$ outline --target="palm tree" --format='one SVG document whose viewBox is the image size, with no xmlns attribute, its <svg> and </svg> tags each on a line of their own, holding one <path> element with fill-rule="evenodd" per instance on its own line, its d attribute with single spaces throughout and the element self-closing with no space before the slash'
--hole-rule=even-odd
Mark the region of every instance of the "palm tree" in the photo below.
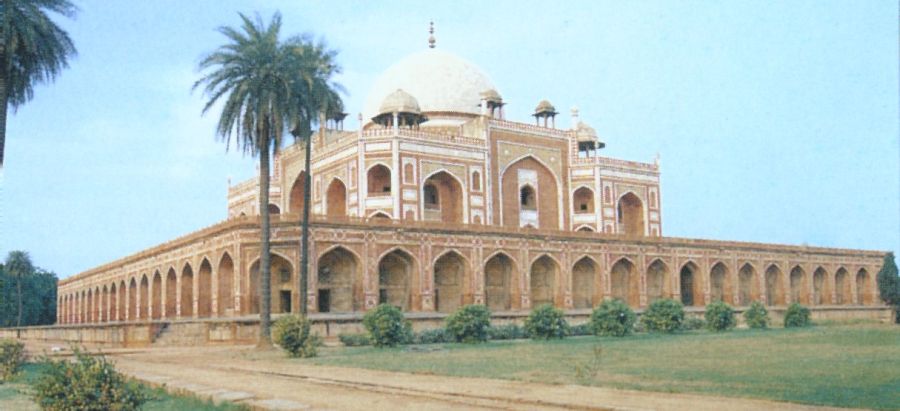
<svg viewBox="0 0 900 411">
<path fill-rule="evenodd" d="M 303 316 L 307 315 L 308 269 L 308 251 L 310 194 L 311 182 L 311 157 L 312 125 L 318 123 L 324 125 L 321 116 L 331 116 L 343 110 L 343 103 L 338 93 L 344 91 L 342 86 L 331 81 L 331 77 L 341 71 L 335 61 L 336 51 L 328 49 L 324 42 L 314 43 L 306 36 L 290 38 L 286 43 L 288 54 L 286 60 L 286 71 L 298 75 L 292 80 L 293 100 L 290 122 L 291 132 L 295 139 L 304 140 L 305 146 L 304 203 L 301 222 L 301 270 L 299 291 L 300 295 L 300 311 Z"/>
<path fill-rule="evenodd" d="M 22 286 L 23 278 L 34 273 L 34 267 L 30 257 L 26 251 L 11 251 L 7 256 L 4 266 L 7 272 L 16 279 L 17 295 L 17 327 L 20 327 L 22 322 L 23 308 Z"/>
<path fill-rule="evenodd" d="M 223 103 L 217 127 L 217 135 L 226 142 L 226 150 L 233 137 L 242 151 L 259 157 L 259 209 L 261 222 L 260 273 L 260 347 L 271 346 L 270 324 L 271 320 L 270 235 L 269 199 L 270 177 L 270 155 L 278 153 L 291 105 L 290 75 L 284 69 L 285 48 L 278 40 L 281 24 L 281 13 L 275 13 L 267 27 L 258 16 L 253 20 L 239 13 L 242 23 L 240 29 L 223 26 L 217 30 L 228 38 L 228 42 L 203 58 L 199 64 L 199 70 L 213 70 L 194 83 L 194 89 L 203 85 L 204 92 L 210 98 L 203 110 L 204 114 L 222 99 Z"/>
<path fill-rule="evenodd" d="M 3 165 L 7 115 L 8 106 L 12 106 L 14 111 L 33 97 L 33 88 L 35 84 L 48 82 L 54 80 L 64 68 L 68 68 L 68 58 L 76 55 L 76 48 L 67 33 L 60 28 L 47 16 L 46 10 L 68 17 L 74 17 L 78 9 L 68 0 L 3 0 L 0 4 L 0 62 L 0 116 L 0 170 Z"/>
</svg>

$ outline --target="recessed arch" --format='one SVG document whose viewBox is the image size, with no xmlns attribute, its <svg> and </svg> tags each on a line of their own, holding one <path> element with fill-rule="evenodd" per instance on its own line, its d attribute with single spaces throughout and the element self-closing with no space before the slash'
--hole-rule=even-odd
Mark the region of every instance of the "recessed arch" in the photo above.
<svg viewBox="0 0 900 411">
<path fill-rule="evenodd" d="M 816 305 L 831 304 L 831 289 L 827 280 L 828 274 L 824 268 L 820 266 L 814 271 L 812 279 L 813 281 L 813 292 L 811 304 Z"/>
<path fill-rule="evenodd" d="M 447 223 L 465 223 L 464 217 L 463 202 L 464 186 L 459 177 L 443 168 L 432 173 L 425 178 L 422 186 L 423 216 L 425 221 L 441 221 Z"/>
<path fill-rule="evenodd" d="M 271 204 L 271 202 L 268 206 L 268 210 L 271 215 L 277 215 L 281 213 L 280 211 L 281 211 L 279 207 L 275 204 Z"/>
<path fill-rule="evenodd" d="M 375 211 L 370 214 L 367 219 L 370 220 L 392 220 L 391 216 L 385 212 L 378 210 L 380 211 Z"/>
<path fill-rule="evenodd" d="M 852 302 L 851 284 L 848 272 L 845 267 L 839 267 L 835 274 L 835 303 L 839 305 L 845 305 Z"/>
<path fill-rule="evenodd" d="M 301 171 L 294 180 L 289 193 L 288 212 L 291 213 L 301 213 L 304 205 L 304 191 L 306 175 L 306 171 Z"/>
<path fill-rule="evenodd" d="M 559 266 L 558 261 L 549 254 L 544 254 L 532 260 L 530 272 L 530 290 L 532 306 L 536 307 L 543 304 L 554 304 L 558 288 Z"/>
<path fill-rule="evenodd" d="M 809 304 L 808 285 L 808 280 L 807 275 L 804 269 L 798 265 L 796 265 L 791 269 L 789 279 L 791 302 L 797 302 L 803 304 Z"/>
<path fill-rule="evenodd" d="M 500 214 L 504 226 L 521 227 L 531 223 L 537 227 L 560 230 L 561 208 L 565 195 L 561 193 L 559 180 L 551 168 L 532 155 L 524 155 L 500 170 Z M 533 195 L 534 201 L 522 204 L 523 199 L 527 200 L 529 195 Z"/>
<path fill-rule="evenodd" d="M 721 301 L 731 304 L 733 301 L 733 287 L 729 270 L 727 265 L 723 261 L 718 261 L 711 267 L 709 280 L 710 282 L 710 299 L 712 302 Z"/>
<path fill-rule="evenodd" d="M 572 196 L 573 198 L 573 207 L 576 214 L 590 214 L 594 213 L 594 194 L 593 190 L 586 186 L 581 186 L 574 191 Z"/>
<path fill-rule="evenodd" d="M 318 312 L 347 312 L 358 311 L 362 308 L 359 304 L 363 292 L 359 282 L 359 274 L 360 260 L 357 255 L 347 248 L 337 245 L 330 248 L 318 256 L 318 279 L 317 283 L 318 289 Z"/>
<path fill-rule="evenodd" d="M 329 184 L 326 193 L 326 215 L 330 218 L 343 218 L 347 216 L 347 188 L 343 181 L 339 177 L 334 177 Z"/>
<path fill-rule="evenodd" d="M 465 288 L 465 280 L 468 274 L 468 261 L 463 255 L 454 250 L 448 250 L 435 259 L 433 266 L 434 296 L 435 309 L 439 312 L 448 313 L 454 312 L 463 305 L 464 292 Z"/>
<path fill-rule="evenodd" d="M 642 236 L 645 234 L 644 211 L 643 201 L 633 192 L 629 191 L 620 196 L 617 203 L 617 222 L 620 226 L 619 232 L 631 236 Z"/>
<path fill-rule="evenodd" d="M 197 311 L 197 316 L 201 318 L 206 318 L 211 316 L 212 312 L 212 266 L 208 258 L 204 257 L 201 262 L 198 271 L 197 302 L 198 300 Z"/>
<path fill-rule="evenodd" d="M 484 261 L 484 285 L 485 303 L 491 311 L 505 311 L 511 309 L 511 294 L 513 290 L 512 279 L 516 269 L 515 262 L 508 254 L 502 251 L 495 251 Z"/>
<path fill-rule="evenodd" d="M 168 318 L 175 318 L 177 314 L 177 274 L 174 267 L 170 267 L 166 274 L 165 283 L 166 296 L 164 317 Z"/>
<path fill-rule="evenodd" d="M 217 309 L 219 317 L 234 316 L 234 262 L 227 250 L 222 255 L 219 262 L 217 273 Z"/>
<path fill-rule="evenodd" d="M 128 289 L 128 297 L 130 304 L 128 316 L 127 320 L 134 321 L 140 319 L 139 313 L 138 288 L 138 283 L 135 277 L 132 277 Z"/>
<path fill-rule="evenodd" d="M 648 303 L 651 303 L 656 300 L 667 298 L 671 297 L 671 291 L 669 285 L 670 271 L 668 265 L 662 260 L 657 258 L 647 267 L 646 288 L 646 292 Z"/>
<path fill-rule="evenodd" d="M 575 231 L 582 232 L 594 232 L 596 231 L 591 225 L 585 224 L 578 227 L 577 227 Z"/>
<path fill-rule="evenodd" d="M 629 258 L 623 257 L 614 263 L 610 270 L 610 278 L 612 297 L 623 301 L 632 307 L 636 307 L 640 306 L 640 279 L 633 262 Z"/>
<path fill-rule="evenodd" d="M 126 302 L 127 288 L 125 280 L 120 280 L 117 290 L 116 311 L 117 315 L 115 319 L 118 321 L 126 321 Z"/>
<path fill-rule="evenodd" d="M 777 264 L 772 264 L 766 269 L 765 278 L 766 299 L 768 304 L 773 306 L 778 305 L 784 305 L 785 303 L 784 287 L 783 282 L 783 274 L 780 268 Z"/>
<path fill-rule="evenodd" d="M 681 301 L 684 306 L 699 306 L 703 305 L 703 294 L 699 268 L 697 264 L 692 261 L 688 261 L 687 263 L 683 264 L 680 273 L 680 281 Z"/>
<path fill-rule="evenodd" d="M 744 263 L 741 267 L 738 273 L 738 293 L 736 305 L 741 306 L 748 306 L 752 303 L 750 302 L 759 300 L 759 281 L 756 274 L 756 268 L 750 263 Z"/>
<path fill-rule="evenodd" d="M 143 274 L 141 278 L 140 287 L 140 293 L 139 298 L 141 306 L 139 312 L 140 316 L 139 319 L 149 319 L 150 309 L 150 305 L 149 280 L 146 274 Z"/>
<path fill-rule="evenodd" d="M 270 278 L 271 314 L 292 312 L 296 291 L 296 285 L 294 269 L 288 258 L 276 252 L 270 252 Z M 250 267 L 248 278 L 248 294 L 243 299 L 247 304 L 247 310 L 249 314 L 258 314 L 260 310 L 261 293 L 260 282 L 260 260 L 257 256 Z"/>
<path fill-rule="evenodd" d="M 380 255 L 378 259 L 378 277 L 379 303 L 394 305 L 407 312 L 411 306 L 411 277 L 417 273 L 415 259 L 411 253 L 399 247 L 395 247 Z"/>
<path fill-rule="evenodd" d="M 389 196 L 392 190 L 391 183 L 391 169 L 386 165 L 382 163 L 377 163 L 368 168 L 367 173 L 367 192 L 369 197 L 384 196 Z"/>
<path fill-rule="evenodd" d="M 866 268 L 860 268 L 857 273 L 856 278 L 856 303 L 862 305 L 869 305 L 873 303 L 871 284 L 871 279 Z"/>
<path fill-rule="evenodd" d="M 101 291 L 101 297 L 99 306 L 100 310 L 99 318 L 100 322 L 109 322 L 109 315 L 111 314 L 109 308 L 109 291 L 106 285 L 103 285 Z"/>
<path fill-rule="evenodd" d="M 583 256 L 572 266 L 572 289 L 573 307 L 577 309 L 585 309 L 594 307 L 594 297 L 596 293 L 595 284 L 598 278 L 599 268 L 595 260 L 587 256 Z"/>
<path fill-rule="evenodd" d="M 190 318 L 194 317 L 194 278 L 193 269 L 189 263 L 185 263 L 182 269 L 182 273 L 180 279 L 180 286 L 181 290 L 179 302 L 180 310 L 180 317 L 185 318 Z"/>
</svg>

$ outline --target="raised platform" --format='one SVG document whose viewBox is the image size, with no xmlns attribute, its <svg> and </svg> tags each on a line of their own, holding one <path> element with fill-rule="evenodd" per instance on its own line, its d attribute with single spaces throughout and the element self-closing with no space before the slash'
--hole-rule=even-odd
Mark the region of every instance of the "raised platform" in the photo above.
<svg viewBox="0 0 900 411">
<path fill-rule="evenodd" d="M 224 319 L 198 319 L 167 321 L 118 322 L 95 324 L 41 326 L 0 329 L 0 337 L 54 343 L 109 347 L 151 347 L 208 345 L 252 344 L 257 341 L 259 322 L 257 315 Z M 810 306 L 813 321 L 855 321 L 862 320 L 890 322 L 892 318 L 892 309 L 888 306 Z M 332 339 L 343 333 L 359 333 L 364 331 L 361 323 L 364 313 L 329 314 L 310 314 L 315 332 L 327 339 Z M 406 317 L 412 321 L 414 331 L 442 327 L 447 315 L 438 313 L 408 313 Z M 494 312 L 491 319 L 494 325 L 511 324 L 521 324 L 528 315 L 527 311 Z M 585 323 L 591 314 L 591 310 L 569 310 L 565 313 L 572 325 Z M 774 325 L 781 325 L 786 307 L 767 307 Z M 702 317 L 704 310 L 700 307 L 687 307 L 688 316 Z M 746 307 L 737 307 L 738 319 L 742 321 L 740 315 Z M 275 313 L 273 320 L 283 315 Z M 636 310 L 639 315 L 644 311 Z"/>
</svg>

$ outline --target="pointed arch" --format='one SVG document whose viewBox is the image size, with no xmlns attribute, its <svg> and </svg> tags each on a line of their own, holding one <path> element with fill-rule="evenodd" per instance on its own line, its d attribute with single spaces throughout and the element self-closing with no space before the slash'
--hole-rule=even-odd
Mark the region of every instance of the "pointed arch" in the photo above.
<svg viewBox="0 0 900 411">
<path fill-rule="evenodd" d="M 194 307 L 194 278 L 193 269 L 188 261 L 183 265 L 180 281 L 180 286 L 181 290 L 179 302 L 180 312 L 180 318 L 191 318 L 195 316 Z"/>
<path fill-rule="evenodd" d="M 495 251 L 484 261 L 484 285 L 485 303 L 491 311 L 506 311 L 511 309 L 512 293 L 513 292 L 512 279 L 516 272 L 515 261 L 506 253 L 502 251 Z"/>
<path fill-rule="evenodd" d="M 116 307 L 117 316 L 116 321 L 123 321 L 127 320 L 126 316 L 126 312 L 127 296 L 127 286 L 125 280 L 120 280 L 118 288 L 118 294 Z"/>
<path fill-rule="evenodd" d="M 869 305 L 873 303 L 871 284 L 871 279 L 866 268 L 860 268 L 857 273 L 856 278 L 856 304 L 863 305 Z"/>
<path fill-rule="evenodd" d="M 657 258 L 647 267 L 646 288 L 646 293 L 648 304 L 656 300 L 667 298 L 671 297 L 670 280 L 670 271 L 668 265 L 661 259 Z"/>
<path fill-rule="evenodd" d="M 831 304 L 831 290 L 829 282 L 827 280 L 828 274 L 823 267 L 820 266 L 816 268 L 813 274 L 813 292 L 811 304 L 816 305 Z"/>
<path fill-rule="evenodd" d="M 380 162 L 378 162 L 367 169 L 367 190 L 368 197 L 388 196 L 392 193 L 391 180 L 391 169 L 386 165 Z"/>
<path fill-rule="evenodd" d="M 767 303 L 772 306 L 779 305 L 785 305 L 785 302 L 783 274 L 780 268 L 775 264 L 770 264 L 766 270 L 765 277 L 765 286 Z"/>
<path fill-rule="evenodd" d="M 433 265 L 434 297 L 435 309 L 439 312 L 450 313 L 455 311 L 464 304 L 465 283 L 468 276 L 468 260 L 461 254 L 454 250 L 448 250 L 439 255 L 434 261 Z"/>
<path fill-rule="evenodd" d="M 727 265 L 723 261 L 718 261 L 711 267 L 709 281 L 710 287 L 710 300 L 713 302 L 718 301 L 722 301 L 729 304 L 733 303 L 733 287 L 729 270 Z"/>
<path fill-rule="evenodd" d="M 167 272 L 165 280 L 165 284 L 166 296 L 164 317 L 169 318 L 175 318 L 177 315 L 177 274 L 174 266 L 171 266 Z"/>
<path fill-rule="evenodd" d="M 289 193 L 289 199 L 287 212 L 297 214 L 302 212 L 304 203 L 304 191 L 306 175 L 306 171 L 301 171 L 294 180 Z"/>
<path fill-rule="evenodd" d="M 511 162 L 499 172 L 500 177 L 500 214 L 504 226 L 519 227 L 529 224 L 548 229 L 560 229 L 562 203 L 565 196 L 560 191 L 560 181 L 552 169 L 535 156 L 527 154 Z M 527 200 L 529 195 L 533 195 L 533 203 Z M 522 200 L 526 200 L 524 205 Z"/>
<path fill-rule="evenodd" d="M 295 274 L 293 266 L 287 257 L 275 252 L 271 252 L 270 268 L 271 304 L 271 314 L 294 312 L 294 302 L 299 301 L 296 287 Z M 260 261 L 258 256 L 250 266 L 248 278 L 248 294 L 243 299 L 247 304 L 247 310 L 249 314 L 258 314 L 261 294 L 259 285 L 260 273 Z"/>
<path fill-rule="evenodd" d="M 533 308 L 543 304 L 550 304 L 554 306 L 558 289 L 559 265 L 555 258 L 548 254 L 544 254 L 532 260 L 530 272 L 530 295 Z"/>
<path fill-rule="evenodd" d="M 388 221 L 392 220 L 392 217 L 384 211 L 379 210 L 371 213 L 367 218 L 369 220 L 388 220 Z"/>
<path fill-rule="evenodd" d="M 343 218 L 347 217 L 347 188 L 343 181 L 339 177 L 334 177 L 329 184 L 326 193 L 326 214 L 328 218 Z"/>
<path fill-rule="evenodd" d="M 201 318 L 206 318 L 211 316 L 212 312 L 212 266 L 208 258 L 204 257 L 201 262 L 198 271 L 197 300 L 197 316 Z"/>
<path fill-rule="evenodd" d="M 390 304 L 398 307 L 405 312 L 411 308 L 411 277 L 418 272 L 416 261 L 412 254 L 400 247 L 394 247 L 378 257 L 378 278 L 379 304 Z"/>
<path fill-rule="evenodd" d="M 612 297 L 623 301 L 633 307 L 640 307 L 640 277 L 636 271 L 634 263 L 628 257 L 622 257 L 613 264 L 610 270 L 610 280 L 612 293 Z"/>
<path fill-rule="evenodd" d="M 631 236 L 641 236 L 645 235 L 645 225 L 644 212 L 645 208 L 642 200 L 632 191 L 628 191 L 620 196 L 617 202 L 617 222 L 620 227 L 619 232 Z"/>
<path fill-rule="evenodd" d="M 698 265 L 691 260 L 682 265 L 680 272 L 680 281 L 681 301 L 684 306 L 700 306 L 704 305 L 703 296 L 703 289 L 699 273 L 700 273 Z"/>
<path fill-rule="evenodd" d="M 464 223 L 464 183 L 459 177 L 444 169 L 440 169 L 433 172 L 424 179 L 422 187 L 423 213 L 424 220 L 439 221 L 446 223 Z"/>
<path fill-rule="evenodd" d="M 234 310 L 234 262 L 227 250 L 222 255 L 219 262 L 217 273 L 217 304 L 218 316 L 222 317 L 226 317 L 235 315 Z"/>
<path fill-rule="evenodd" d="M 573 199 L 572 201 L 575 214 L 593 214 L 595 209 L 594 202 L 594 191 L 588 187 L 583 185 L 576 189 L 572 195 Z"/>
<path fill-rule="evenodd" d="M 150 309 L 150 301 L 149 284 L 149 280 L 146 273 L 142 275 L 140 282 L 139 297 L 138 297 L 140 304 L 139 315 L 139 319 L 144 320 L 149 319 Z"/>
<path fill-rule="evenodd" d="M 588 256 L 583 256 L 572 266 L 572 289 L 573 307 L 577 309 L 585 309 L 594 307 L 594 296 L 597 294 L 595 285 L 598 281 L 599 268 L 597 263 L 593 259 Z"/>
<path fill-rule="evenodd" d="M 330 247 L 318 256 L 318 279 L 317 283 L 318 289 L 318 312 L 345 312 L 360 311 L 362 308 L 359 303 L 362 299 L 363 295 L 359 274 L 360 260 L 357 255 L 347 248 L 339 245 Z"/>
<path fill-rule="evenodd" d="M 132 277 L 130 281 L 130 285 L 128 288 L 128 296 L 130 304 L 129 311 L 127 320 L 134 321 L 140 318 L 139 312 L 138 289 L 138 283 L 135 277 Z"/>
<path fill-rule="evenodd" d="M 805 305 L 809 305 L 808 284 L 808 279 L 805 271 L 801 266 L 797 265 L 791 269 L 789 279 L 791 302 L 798 302 Z"/>
<path fill-rule="evenodd" d="M 849 278 L 848 270 L 844 267 L 839 267 L 835 274 L 835 303 L 839 305 L 846 305 L 852 303 L 851 282 Z"/>
<path fill-rule="evenodd" d="M 759 281 L 756 272 L 756 268 L 750 263 L 744 263 L 738 273 L 738 293 L 736 305 L 741 306 L 749 306 L 751 302 L 759 300 Z"/>
</svg>

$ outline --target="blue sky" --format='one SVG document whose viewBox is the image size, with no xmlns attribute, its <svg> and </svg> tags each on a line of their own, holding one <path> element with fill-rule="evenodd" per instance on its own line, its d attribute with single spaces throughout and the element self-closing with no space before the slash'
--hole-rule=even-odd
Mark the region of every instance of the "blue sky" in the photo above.
<svg viewBox="0 0 900 411">
<path fill-rule="evenodd" d="M 898 5 L 891 1 L 707 2 L 703 1 L 577 2 L 356 2 L 152 1 L 77 1 L 81 11 L 75 21 L 56 19 L 71 33 L 80 53 L 54 85 L 37 87 L 35 99 L 8 119 L 7 156 L 0 189 L 0 254 L 19 248 L 30 252 L 36 264 L 65 277 L 225 219 L 227 179 L 241 181 L 255 174 L 255 160 L 230 152 L 213 137 L 215 114 L 200 117 L 204 96 L 190 92 L 200 57 L 224 42 L 215 27 L 238 24 L 237 12 L 258 12 L 266 19 L 277 9 L 284 15 L 284 34 L 313 33 L 338 49 L 349 112 L 361 112 L 370 85 L 392 62 L 426 47 L 428 21 L 435 20 L 437 46 L 475 62 L 489 75 L 507 102 L 507 118 L 526 122 L 539 99 L 547 98 L 565 113 L 574 105 L 607 143 L 606 156 L 647 162 L 662 155 L 663 234 L 672 236 L 900 251 L 900 154 L 898 150 Z M 348 118 L 347 127 L 356 129 L 355 113 Z M 558 124 L 568 127 L 567 114 Z"/>
</svg>

